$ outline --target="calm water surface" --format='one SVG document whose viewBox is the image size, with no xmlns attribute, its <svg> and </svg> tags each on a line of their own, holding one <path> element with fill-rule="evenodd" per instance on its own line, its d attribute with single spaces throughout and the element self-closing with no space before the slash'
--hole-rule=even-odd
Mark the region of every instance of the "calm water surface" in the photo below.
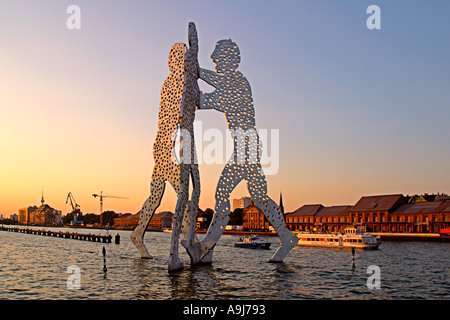
<svg viewBox="0 0 450 320">
<path fill-rule="evenodd" d="M 114 236 L 119 233 L 121 237 L 121 245 L 87 242 L 83 241 L 0 231 L 0 299 L 199 299 L 440 299 L 450 299 L 449 268 L 449 243 L 405 242 L 384 242 L 377 251 L 356 251 L 356 268 L 352 269 L 352 250 L 341 249 L 298 247 L 291 251 L 283 264 L 270 264 L 266 262 L 280 245 L 277 237 L 265 238 L 273 243 L 271 250 L 256 250 L 235 248 L 234 243 L 239 237 L 223 235 L 215 249 L 214 259 L 212 265 L 189 266 L 189 258 L 182 247 L 180 253 L 186 268 L 170 275 L 167 271 L 167 263 L 171 233 L 146 232 L 145 242 L 154 259 L 148 260 L 140 259 L 137 250 L 129 239 L 129 231 L 114 231 L 109 232 Z M 378 265 L 381 271 L 381 290 L 371 290 L 367 288 L 367 268 L 371 265 Z M 67 267 L 76 264 L 81 269 L 81 289 L 67 289 Z M 106 248 L 107 275 L 103 272 L 102 247 Z M 94 230 L 78 229 L 78 232 L 107 234 L 105 230 Z"/>
</svg>

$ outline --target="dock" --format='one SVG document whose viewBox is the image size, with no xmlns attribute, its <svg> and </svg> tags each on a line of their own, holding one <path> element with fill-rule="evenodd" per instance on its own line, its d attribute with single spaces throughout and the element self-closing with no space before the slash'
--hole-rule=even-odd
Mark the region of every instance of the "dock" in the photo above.
<svg viewBox="0 0 450 320">
<path fill-rule="evenodd" d="M 112 235 L 104 235 L 86 234 L 73 232 L 53 231 L 40 229 L 26 228 L 20 228 L 4 226 L 0 226 L 0 231 L 5 231 L 37 235 L 54 237 L 68 239 L 72 239 L 76 240 L 96 242 L 107 243 L 112 243 Z"/>
</svg>

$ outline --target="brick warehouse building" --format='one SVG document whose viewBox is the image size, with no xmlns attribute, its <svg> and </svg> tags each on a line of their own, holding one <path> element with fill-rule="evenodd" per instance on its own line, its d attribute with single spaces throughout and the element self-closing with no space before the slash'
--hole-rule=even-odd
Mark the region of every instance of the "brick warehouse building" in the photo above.
<svg viewBox="0 0 450 320">
<path fill-rule="evenodd" d="M 355 224 L 365 226 L 368 232 L 400 232 L 423 233 L 438 233 L 442 229 L 450 227 L 450 197 L 445 194 L 404 196 L 399 194 L 391 195 L 364 196 L 353 206 L 336 206 L 326 207 L 320 204 L 314 205 L 305 205 L 291 213 L 285 215 L 287 227 L 293 231 L 311 231 L 334 232 L 341 231 L 347 226 Z"/>
</svg>

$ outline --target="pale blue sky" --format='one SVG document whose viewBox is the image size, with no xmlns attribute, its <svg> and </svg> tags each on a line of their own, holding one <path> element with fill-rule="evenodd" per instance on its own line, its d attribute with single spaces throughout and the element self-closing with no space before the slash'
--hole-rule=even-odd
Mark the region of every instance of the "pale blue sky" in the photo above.
<svg viewBox="0 0 450 320">
<path fill-rule="evenodd" d="M 188 21 L 196 22 L 199 36 L 199 62 L 202 67 L 212 69 L 213 65 L 209 57 L 218 39 L 230 38 L 239 45 L 242 55 L 240 68 L 252 86 L 257 128 L 280 129 L 280 173 L 268 177 L 270 195 L 277 201 L 282 189 L 286 210 L 294 210 L 305 203 L 353 204 L 363 195 L 394 193 L 450 192 L 450 125 L 450 30 L 449 23 L 450 1 L 111 1 L 87 0 L 65 1 L 31 1 L 3 0 L 0 4 L 0 126 L 2 158 L 1 162 L 0 213 L 14 213 L 20 207 L 38 203 L 42 183 L 48 191 L 48 202 L 63 211 L 70 211 L 64 204 L 66 194 L 71 190 L 88 213 L 97 210 L 98 200 L 92 199 L 91 193 L 102 191 L 130 197 L 130 201 L 111 203 L 111 210 L 136 212 L 148 194 L 148 185 L 153 165 L 151 150 L 156 133 L 159 96 L 162 83 L 168 74 L 167 57 L 170 47 L 177 42 L 186 42 Z M 200 205 L 204 208 L 214 206 L 214 191 L 222 166 L 202 166 L 201 171 L 203 188 Z M 196 115 L 204 127 L 227 128 L 224 116 L 213 111 L 201 111 Z M 368 30 L 366 8 L 374 3 L 381 8 L 381 30 Z M 81 30 L 68 30 L 66 9 L 72 3 L 81 8 Z M 162 203 L 161 209 L 173 210 L 173 198 Z M 236 198 L 247 195 L 243 184 L 232 196 Z"/>
</svg>

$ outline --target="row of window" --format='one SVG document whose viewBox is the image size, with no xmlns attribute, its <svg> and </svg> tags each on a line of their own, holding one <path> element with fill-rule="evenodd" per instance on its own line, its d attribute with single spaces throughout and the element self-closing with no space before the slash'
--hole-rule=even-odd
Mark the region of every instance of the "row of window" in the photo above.
<svg viewBox="0 0 450 320">
<path fill-rule="evenodd" d="M 302 238 L 299 240 L 304 241 L 311 241 L 328 242 L 339 242 L 339 239 L 335 238 Z M 358 243 L 362 243 L 363 242 L 362 239 L 343 239 L 344 242 Z"/>
<path fill-rule="evenodd" d="M 339 242 L 339 239 L 337 238 L 301 238 L 301 241 L 314 241 L 331 242 Z"/>
<path fill-rule="evenodd" d="M 286 222 L 289 223 L 312 223 L 317 222 L 315 223 L 335 222 L 351 222 L 351 218 L 349 217 L 303 217 L 295 218 L 287 217 Z"/>
<path fill-rule="evenodd" d="M 353 223 L 376 222 L 426 222 L 424 223 L 433 222 L 445 222 L 450 221 L 448 214 L 438 215 L 430 215 L 432 216 L 424 215 L 389 215 L 385 214 L 380 216 L 376 215 L 364 217 L 360 215 L 356 216 L 357 215 L 346 217 L 287 217 L 286 220 L 287 223 L 335 223 L 339 222 L 346 223 Z"/>
</svg>

